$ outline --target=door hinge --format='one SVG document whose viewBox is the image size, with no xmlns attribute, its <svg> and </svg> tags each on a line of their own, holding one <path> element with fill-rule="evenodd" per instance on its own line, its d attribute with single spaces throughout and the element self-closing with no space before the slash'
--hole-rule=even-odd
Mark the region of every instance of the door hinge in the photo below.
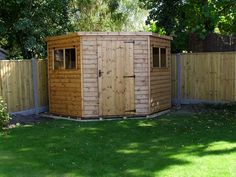
<svg viewBox="0 0 236 177">
<path fill-rule="evenodd" d="M 136 112 L 136 109 L 132 110 L 127 110 L 124 112 Z"/>
<path fill-rule="evenodd" d="M 123 78 L 135 78 L 135 75 L 130 75 L 132 76 L 123 76 Z"/>
</svg>

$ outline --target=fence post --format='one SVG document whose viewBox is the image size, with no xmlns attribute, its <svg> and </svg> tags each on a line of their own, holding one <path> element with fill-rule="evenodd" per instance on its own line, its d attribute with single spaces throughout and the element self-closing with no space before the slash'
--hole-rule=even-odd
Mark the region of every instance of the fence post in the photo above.
<svg viewBox="0 0 236 177">
<path fill-rule="evenodd" d="M 32 58 L 32 72 L 33 82 L 33 86 L 34 102 L 34 106 L 35 114 L 38 114 L 39 112 L 38 97 L 38 80 L 37 73 L 38 75 L 37 68 L 37 60 L 34 58 Z"/>
<path fill-rule="evenodd" d="M 182 84 L 181 71 L 182 67 L 181 69 L 181 54 L 179 53 L 177 54 L 176 54 L 177 70 L 177 105 L 180 106 L 181 104 L 182 90 L 182 86 L 181 88 Z"/>
</svg>

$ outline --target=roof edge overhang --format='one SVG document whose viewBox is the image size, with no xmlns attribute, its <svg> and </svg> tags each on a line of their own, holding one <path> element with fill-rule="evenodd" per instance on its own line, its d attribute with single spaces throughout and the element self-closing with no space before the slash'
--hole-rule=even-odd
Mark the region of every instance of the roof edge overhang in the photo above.
<svg viewBox="0 0 236 177">
<path fill-rule="evenodd" d="M 155 33 L 149 32 L 77 32 L 73 33 L 70 33 L 62 35 L 56 36 L 47 37 L 46 40 L 46 42 L 54 40 L 56 40 L 70 37 L 81 36 L 151 36 L 160 38 L 168 40 L 172 40 L 174 39 L 170 36 L 166 36 Z"/>
</svg>

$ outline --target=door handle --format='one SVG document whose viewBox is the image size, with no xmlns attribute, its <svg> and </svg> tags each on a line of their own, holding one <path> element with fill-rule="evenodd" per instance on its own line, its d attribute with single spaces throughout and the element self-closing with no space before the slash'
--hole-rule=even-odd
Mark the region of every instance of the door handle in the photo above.
<svg viewBox="0 0 236 177">
<path fill-rule="evenodd" d="M 123 76 L 123 78 L 135 78 L 135 75 L 131 75 L 129 76 Z"/>
<path fill-rule="evenodd" d="M 98 74 L 100 78 L 102 75 L 102 73 L 105 73 L 103 72 L 100 70 L 99 70 Z"/>
</svg>

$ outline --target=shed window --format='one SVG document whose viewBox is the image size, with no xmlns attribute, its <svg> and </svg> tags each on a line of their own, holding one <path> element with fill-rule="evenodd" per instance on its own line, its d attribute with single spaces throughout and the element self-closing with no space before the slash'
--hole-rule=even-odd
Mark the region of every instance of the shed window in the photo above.
<svg viewBox="0 0 236 177">
<path fill-rule="evenodd" d="M 63 54 L 63 50 L 54 50 L 54 69 L 63 69 L 64 67 L 64 62 L 63 59 L 64 61 L 63 57 L 64 59 Z"/>
<path fill-rule="evenodd" d="M 75 64 L 76 60 L 75 48 L 74 50 L 74 48 L 72 49 L 65 49 L 65 61 L 66 67 L 64 68 L 69 69 L 75 69 L 76 67 L 76 62 Z"/>
<path fill-rule="evenodd" d="M 167 66 L 167 61 L 166 52 L 166 48 L 161 48 L 153 47 L 153 67 L 160 68 L 166 68 Z"/>
<path fill-rule="evenodd" d="M 54 50 L 54 68 L 55 70 L 66 69 L 76 69 L 76 52 L 75 48 L 71 48 L 69 49 L 62 49 Z"/>
</svg>

